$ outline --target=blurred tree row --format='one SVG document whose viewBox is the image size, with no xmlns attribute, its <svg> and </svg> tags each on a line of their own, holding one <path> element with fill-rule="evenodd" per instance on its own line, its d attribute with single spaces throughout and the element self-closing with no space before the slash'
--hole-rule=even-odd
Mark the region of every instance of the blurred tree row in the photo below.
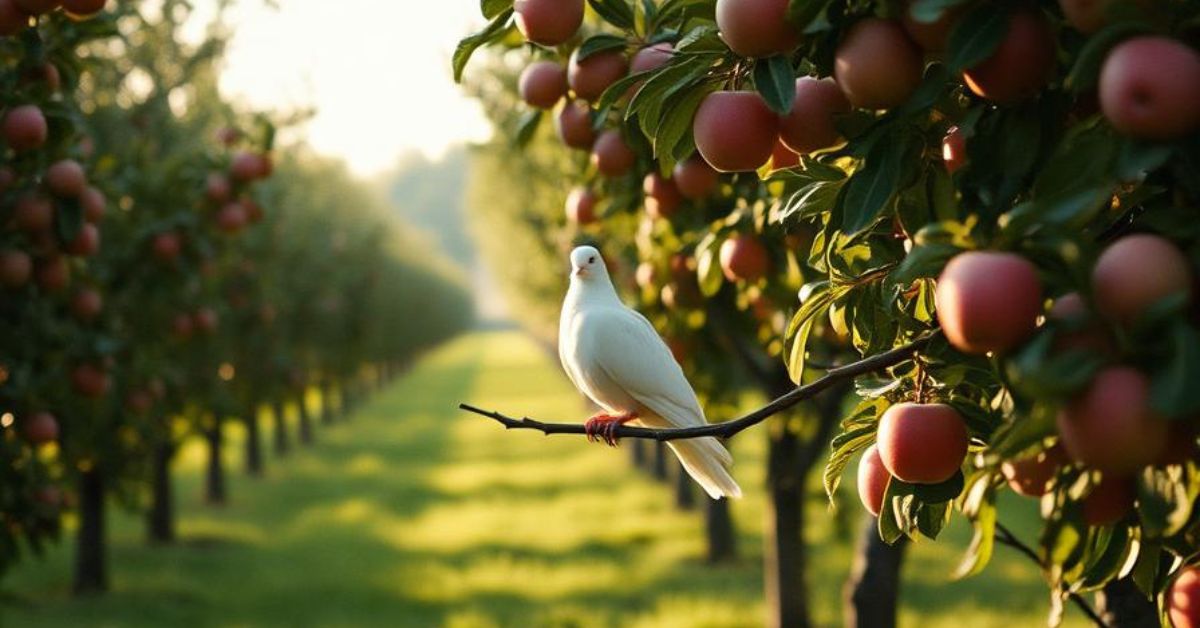
<svg viewBox="0 0 1200 628">
<path fill-rule="evenodd" d="M 471 320 L 470 298 L 455 278 L 338 165 L 317 159 L 302 147 L 275 148 L 276 128 L 300 120 L 302 113 L 244 111 L 221 97 L 216 83 L 229 33 L 220 13 L 197 42 L 182 37 L 193 7 L 186 1 L 96 3 L 0 1 L 0 106 L 4 111 L 0 171 L 0 515 L 0 571 L 58 537 L 64 514 L 78 518 L 76 592 L 107 588 L 104 511 L 109 498 L 146 513 L 149 539 L 167 543 L 174 537 L 170 463 L 184 441 L 200 435 L 208 444 L 207 498 L 214 503 L 227 499 L 221 453 L 228 421 L 245 424 L 247 471 L 261 474 L 264 459 L 258 425 L 260 408 L 274 409 L 278 449 L 290 441 L 282 411 L 294 403 L 303 441 L 315 435 L 308 397 L 320 391 L 321 415 L 330 420 L 423 350 L 461 330 Z"/>
</svg>

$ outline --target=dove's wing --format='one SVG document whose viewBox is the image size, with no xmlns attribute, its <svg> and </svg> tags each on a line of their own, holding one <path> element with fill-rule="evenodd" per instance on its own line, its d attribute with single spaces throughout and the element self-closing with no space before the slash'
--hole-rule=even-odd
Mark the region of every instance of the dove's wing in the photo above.
<svg viewBox="0 0 1200 628">
<path fill-rule="evenodd" d="M 594 353 L 593 362 L 609 379 L 642 405 L 676 427 L 698 426 L 705 423 L 703 411 L 690 384 L 669 349 L 648 320 L 631 309 L 622 306 L 605 309 L 590 315 L 587 323 L 593 336 L 590 346 Z"/>
</svg>

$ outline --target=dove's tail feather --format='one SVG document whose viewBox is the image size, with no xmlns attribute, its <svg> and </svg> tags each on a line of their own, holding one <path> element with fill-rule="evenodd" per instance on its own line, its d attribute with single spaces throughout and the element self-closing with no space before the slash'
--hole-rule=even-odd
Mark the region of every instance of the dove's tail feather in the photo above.
<svg viewBox="0 0 1200 628">
<path fill-rule="evenodd" d="M 715 500 L 721 497 L 740 498 L 742 493 L 740 488 L 727 469 L 732 463 L 732 456 L 718 440 L 712 437 L 697 438 L 699 439 L 669 441 L 668 443 L 690 476 Z"/>
</svg>

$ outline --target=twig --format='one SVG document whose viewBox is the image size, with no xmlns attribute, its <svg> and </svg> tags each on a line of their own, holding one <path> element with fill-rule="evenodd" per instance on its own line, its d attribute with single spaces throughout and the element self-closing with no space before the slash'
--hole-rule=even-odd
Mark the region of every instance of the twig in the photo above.
<svg viewBox="0 0 1200 628">
<path fill-rule="evenodd" d="M 797 387 L 757 410 L 737 419 L 702 426 L 683 428 L 650 428 L 619 425 L 612 434 L 618 438 L 638 438 L 665 441 L 706 437 L 730 438 L 742 431 L 819 394 L 841 382 L 899 364 L 909 359 L 941 333 L 933 332 L 901 347 L 829 370 L 825 375 L 811 383 Z M 459 405 L 460 409 L 490 418 L 504 425 L 506 429 L 528 429 L 540 431 L 546 434 L 586 434 L 584 425 L 579 423 L 548 423 L 525 417 L 518 419 L 497 412 L 484 410 L 464 403 Z"/>
<path fill-rule="evenodd" d="M 1032 548 L 1020 541 L 1009 529 L 999 522 L 996 522 L 996 540 L 1003 544 L 1016 550 L 1043 568 L 1045 567 L 1043 562 Z M 1107 624 L 1082 596 L 1074 592 L 1069 592 L 1068 597 L 1089 619 L 1102 628 L 1107 628 Z"/>
</svg>

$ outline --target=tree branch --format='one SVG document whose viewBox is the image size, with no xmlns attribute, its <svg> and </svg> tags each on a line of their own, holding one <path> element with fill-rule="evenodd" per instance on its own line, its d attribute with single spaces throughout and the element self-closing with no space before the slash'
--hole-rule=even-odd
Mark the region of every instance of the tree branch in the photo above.
<svg viewBox="0 0 1200 628">
<path fill-rule="evenodd" d="M 997 541 L 1018 551 L 1043 568 L 1044 564 L 1033 549 L 1019 540 L 1006 526 L 997 521 L 995 525 L 997 533 L 995 537 Z M 1070 599 L 1089 619 L 1102 628 L 1107 628 L 1107 624 L 1082 596 L 1071 591 L 1068 595 Z"/>
<path fill-rule="evenodd" d="M 621 425 L 615 428 L 613 435 L 617 438 L 638 438 L 662 441 L 708 437 L 730 438 L 742 431 L 819 394 L 824 391 L 842 382 L 896 365 L 910 359 L 941 333 L 933 332 L 901 347 L 829 370 L 824 376 L 808 384 L 800 386 L 777 398 L 761 408 L 734 420 L 694 427 L 680 428 L 650 428 Z M 488 411 L 464 403 L 459 405 L 460 409 L 493 419 L 509 429 L 527 429 L 539 431 L 545 434 L 587 434 L 582 423 L 548 423 L 525 417 L 518 419 L 493 411 Z"/>
</svg>

